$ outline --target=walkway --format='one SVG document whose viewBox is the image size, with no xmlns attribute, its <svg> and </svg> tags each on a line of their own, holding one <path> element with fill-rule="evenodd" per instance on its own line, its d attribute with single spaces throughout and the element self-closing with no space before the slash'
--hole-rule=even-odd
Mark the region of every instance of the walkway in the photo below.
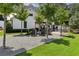
<svg viewBox="0 0 79 59">
<path fill-rule="evenodd" d="M 42 36 L 33 37 L 29 36 L 30 37 L 26 36 L 19 36 L 11 35 L 7 35 L 6 44 L 8 48 L 4 49 L 1 47 L 2 46 L 3 38 L 1 36 L 0 39 L 0 56 L 12 56 L 18 54 L 16 53 L 20 53 L 26 50 L 28 50 L 40 45 L 45 43 L 45 41 L 46 37 Z M 59 38 L 61 37 L 58 35 L 51 35 L 53 36 L 49 36 L 49 38 Z M 51 39 L 49 39 L 49 40 L 50 40 Z"/>
</svg>

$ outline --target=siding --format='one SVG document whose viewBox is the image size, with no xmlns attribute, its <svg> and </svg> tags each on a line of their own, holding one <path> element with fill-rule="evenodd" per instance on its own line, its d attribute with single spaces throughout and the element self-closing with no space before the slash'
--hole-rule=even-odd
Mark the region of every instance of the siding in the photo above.
<svg viewBox="0 0 79 59">
<path fill-rule="evenodd" d="M 0 21 L 0 27 L 4 28 L 4 21 Z"/>
<path fill-rule="evenodd" d="M 13 20 L 13 29 L 21 29 L 21 21 L 15 18 Z M 24 29 L 24 21 L 22 24 L 22 28 Z"/>
</svg>

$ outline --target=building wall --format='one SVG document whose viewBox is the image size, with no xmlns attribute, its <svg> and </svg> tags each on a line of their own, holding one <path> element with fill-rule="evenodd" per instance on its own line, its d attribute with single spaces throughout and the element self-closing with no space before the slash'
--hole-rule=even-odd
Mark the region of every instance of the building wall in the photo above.
<svg viewBox="0 0 79 59">
<path fill-rule="evenodd" d="M 27 25 L 26 23 L 27 27 L 25 28 L 30 29 L 35 28 L 35 21 L 34 17 L 30 16 L 26 19 Z M 21 29 L 21 21 L 18 19 L 14 18 L 13 21 L 13 29 Z M 24 26 L 24 22 L 22 22 L 22 28 L 25 29 Z"/>
<path fill-rule="evenodd" d="M 35 21 L 34 17 L 30 16 L 27 18 L 27 29 L 30 29 L 35 28 Z"/>
<path fill-rule="evenodd" d="M 13 29 L 21 29 L 21 21 L 18 19 L 14 18 L 13 21 Z M 22 22 L 22 27 L 24 30 L 24 22 Z"/>
<path fill-rule="evenodd" d="M 4 21 L 0 21 L 0 27 L 4 28 Z"/>
<path fill-rule="evenodd" d="M 27 21 L 27 29 L 31 29 L 35 28 L 35 17 L 36 13 L 33 9 L 32 7 L 30 8 L 28 8 L 28 10 L 29 14 L 33 14 L 33 16 L 28 16 L 25 21 Z M 21 21 L 15 18 L 13 20 L 13 29 L 21 29 Z M 23 29 L 25 29 L 24 26 L 24 21 L 22 24 Z"/>
</svg>

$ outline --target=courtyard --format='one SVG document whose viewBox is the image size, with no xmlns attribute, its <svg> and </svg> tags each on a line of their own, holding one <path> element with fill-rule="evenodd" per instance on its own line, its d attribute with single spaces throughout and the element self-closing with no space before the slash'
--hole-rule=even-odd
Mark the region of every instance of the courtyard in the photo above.
<svg viewBox="0 0 79 59">
<path fill-rule="evenodd" d="M 0 55 L 9 56 L 15 55 L 18 56 L 79 56 L 79 51 L 78 53 L 79 47 L 78 48 L 79 44 L 79 34 L 69 33 L 68 34 L 70 35 L 61 37 L 58 33 L 58 32 L 55 33 L 56 32 L 52 32 L 54 33 L 53 35 L 49 35 L 49 39 L 47 40 L 46 41 L 46 36 L 38 36 L 34 37 L 30 36 L 20 36 L 17 34 L 7 34 L 6 44 L 7 48 L 5 49 L 2 48 L 2 42 L 3 40 L 1 35 L 0 37 Z"/>
<path fill-rule="evenodd" d="M 2 44 L 3 40 L 3 38 L 4 37 L 0 36 L 0 55 L 4 56 L 3 55 L 7 56 L 5 55 L 9 56 L 16 55 L 17 54 L 25 51 L 36 47 L 41 45 L 48 41 L 51 41 L 51 38 L 60 38 L 60 36 L 56 34 L 55 35 L 51 35 L 49 36 L 49 40 L 45 40 L 46 38 L 46 36 L 36 36 L 38 37 L 27 36 L 23 35 L 25 36 L 19 36 L 19 34 L 17 33 L 13 34 L 15 33 L 11 34 L 12 33 L 8 34 L 7 33 L 6 43 L 6 47 L 8 48 L 4 49 L 2 47 L 3 42 Z"/>
<path fill-rule="evenodd" d="M 61 37 L 58 32 L 55 33 L 56 32 L 52 32 L 54 33 L 53 35 L 49 35 L 49 39 L 47 40 L 46 41 L 46 36 L 38 36 L 34 37 L 30 36 L 20 36 L 17 34 L 7 34 L 6 44 L 7 48 L 5 49 L 2 48 L 2 42 L 3 40 L 1 35 L 0 37 L 0 55 L 9 56 L 15 55 L 18 56 L 79 56 L 79 51 L 78 53 L 79 47 L 78 48 L 79 42 L 79 34 L 69 33 L 68 34 L 70 35 Z"/>
</svg>

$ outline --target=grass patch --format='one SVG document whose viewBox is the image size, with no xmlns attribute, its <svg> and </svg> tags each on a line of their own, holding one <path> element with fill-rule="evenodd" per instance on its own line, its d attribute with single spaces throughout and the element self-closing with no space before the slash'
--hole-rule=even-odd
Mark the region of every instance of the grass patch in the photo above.
<svg viewBox="0 0 79 59">
<path fill-rule="evenodd" d="M 30 56 L 79 56 L 79 34 L 71 34 L 71 33 L 69 34 L 73 36 L 64 36 L 64 37 L 59 39 L 55 39 L 51 42 L 47 43 L 37 47 L 24 52 L 16 55 L 19 56 L 27 56 L 28 53 L 30 53 Z"/>
<path fill-rule="evenodd" d="M 1 29 L 0 31 L 0 36 L 4 35 L 3 34 L 3 31 Z"/>
</svg>

